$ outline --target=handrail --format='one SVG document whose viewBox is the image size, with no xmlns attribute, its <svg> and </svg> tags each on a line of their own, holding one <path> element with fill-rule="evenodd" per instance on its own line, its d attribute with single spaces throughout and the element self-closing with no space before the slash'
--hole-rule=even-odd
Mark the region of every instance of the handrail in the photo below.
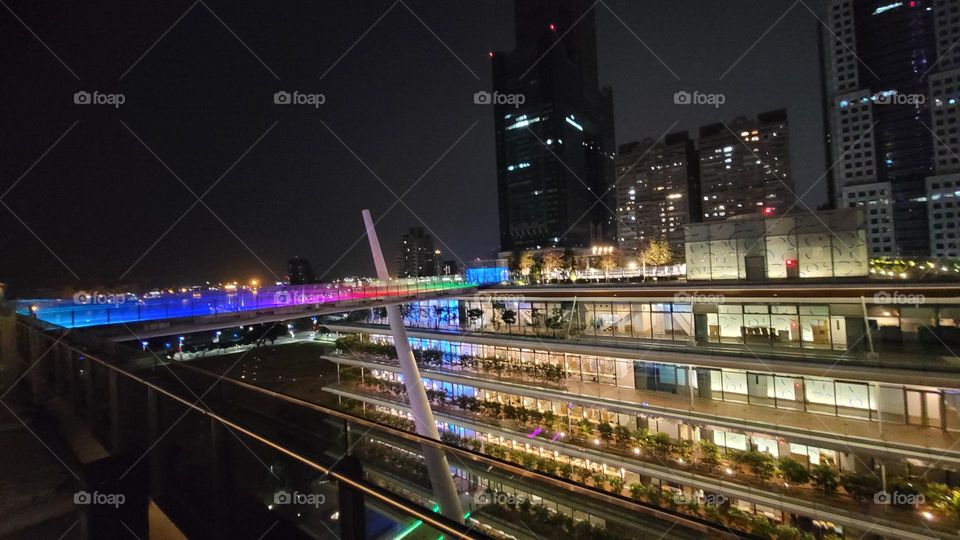
<svg viewBox="0 0 960 540">
<path fill-rule="evenodd" d="M 471 540 L 484 537 L 470 528 L 447 518 L 441 514 L 430 512 L 424 508 L 397 500 L 396 496 L 362 479 L 356 479 L 319 464 L 229 420 L 209 410 L 199 406 L 171 392 L 128 371 L 100 359 L 86 351 L 80 350 L 61 339 L 60 344 L 94 362 L 152 390 L 186 406 L 191 409 L 286 455 L 318 471 L 350 486 L 406 514 L 416 518 L 437 529 L 458 539 Z M 45 333 L 40 334 L 45 338 L 54 342 L 53 337 Z M 30 327 L 21 320 L 17 323 Z M 218 380 L 230 380 L 221 376 Z"/>
<path fill-rule="evenodd" d="M 620 497 L 589 486 L 582 486 L 557 478 L 541 474 L 504 461 L 417 434 L 294 397 L 184 364 L 169 364 L 176 367 L 210 378 L 217 378 L 217 382 L 228 382 L 236 386 L 368 428 L 375 428 L 398 437 L 453 453 L 483 465 L 495 467 L 520 477 L 541 482 L 568 492 L 574 495 L 589 496 L 602 502 L 612 504 L 628 510 L 635 511 L 704 533 L 711 533 L 714 537 L 733 539 L 743 537 L 726 528 L 695 517 L 677 514 L 653 505 Z M 233 423 L 191 403 L 150 382 L 62 341 L 66 347 L 153 389 L 233 427 Z M 326 469 L 291 451 L 277 446 L 278 450 L 326 473 Z M 406 505 L 395 504 L 398 509 L 406 512 Z M 245 429 L 237 428 L 246 434 L 252 433 Z M 43 334 L 49 341 L 54 339 L 49 335 Z M 338 473 L 331 472 L 332 477 L 338 478 Z M 261 440 L 259 436 L 251 434 L 254 439 Z M 275 444 L 263 439 L 264 444 Z M 429 524 L 433 525 L 430 520 L 424 519 Z M 20 324 L 27 324 L 21 319 Z"/>
</svg>

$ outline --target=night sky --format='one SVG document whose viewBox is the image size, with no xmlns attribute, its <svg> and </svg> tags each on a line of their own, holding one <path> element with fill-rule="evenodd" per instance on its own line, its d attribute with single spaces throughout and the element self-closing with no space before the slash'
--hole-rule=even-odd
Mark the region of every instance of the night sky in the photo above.
<svg viewBox="0 0 960 540">
<path fill-rule="evenodd" d="M 359 212 L 371 208 L 390 263 L 394 263 L 402 230 L 421 225 L 433 231 L 447 260 L 491 256 L 497 248 L 496 178 L 492 107 L 473 104 L 473 93 L 491 86 L 489 51 L 513 48 L 512 1 L 195 2 L 41 2 L 2 0 L 0 11 L 2 149 L 0 165 L 0 281 L 10 284 L 13 296 L 33 294 L 39 288 L 179 285 L 215 281 L 282 278 L 289 256 L 307 257 L 324 280 L 373 271 Z M 597 6 L 601 82 L 613 86 L 617 144 L 661 135 L 670 128 L 695 130 L 700 125 L 786 106 L 791 124 L 793 172 L 799 195 L 824 173 L 817 29 L 825 1 L 736 0 L 667 2 L 606 0 Z M 679 90 L 726 94 L 723 107 L 673 105 L 673 94 Z M 323 93 L 327 101 L 319 106 L 274 104 L 274 92 Z M 124 94 L 122 106 L 74 104 L 75 91 Z M 803 199 L 812 209 L 826 200 L 823 179 Z"/>
</svg>

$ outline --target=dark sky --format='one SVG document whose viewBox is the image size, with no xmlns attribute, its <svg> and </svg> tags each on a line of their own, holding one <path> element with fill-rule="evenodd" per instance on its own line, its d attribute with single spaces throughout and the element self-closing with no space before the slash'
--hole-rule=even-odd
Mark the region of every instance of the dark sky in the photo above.
<svg viewBox="0 0 960 540">
<path fill-rule="evenodd" d="M 359 211 L 369 207 L 380 220 L 378 231 L 392 264 L 402 230 L 424 224 L 440 238 L 445 259 L 487 257 L 498 247 L 492 108 L 473 104 L 473 93 L 491 86 L 488 50 L 509 50 L 513 43 L 512 1 L 372 1 L 172 2 L 42 2 L 3 0 L 10 9 L 0 8 L 2 150 L 0 157 L 0 279 L 22 295 L 41 287 L 96 287 L 130 282 L 150 286 L 283 276 L 290 255 L 306 256 L 326 279 L 373 271 Z M 665 2 L 608 0 L 597 6 L 601 81 L 614 87 L 617 143 L 661 135 L 669 128 L 695 130 L 700 125 L 786 106 L 791 122 L 793 171 L 800 194 L 824 171 L 817 45 L 817 20 L 805 5 L 822 17 L 825 1 L 738 0 Z M 679 90 L 726 94 L 723 107 L 673 105 L 673 94 Z M 326 102 L 319 107 L 273 104 L 273 94 L 279 90 L 325 94 Z M 124 105 L 75 105 L 73 95 L 78 91 L 124 94 Z M 822 181 L 803 198 L 812 208 L 826 199 Z"/>
</svg>

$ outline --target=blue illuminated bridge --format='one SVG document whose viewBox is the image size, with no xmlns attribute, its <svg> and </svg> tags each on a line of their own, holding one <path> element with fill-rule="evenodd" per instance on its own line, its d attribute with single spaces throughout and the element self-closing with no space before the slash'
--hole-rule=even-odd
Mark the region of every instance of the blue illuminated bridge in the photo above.
<svg viewBox="0 0 960 540">
<path fill-rule="evenodd" d="M 167 324 L 143 324 L 164 334 L 169 333 L 173 324 L 184 324 L 195 330 L 221 327 L 239 319 L 245 324 L 274 321 L 372 306 L 462 294 L 478 285 L 469 273 L 466 278 L 459 275 L 437 277 L 398 279 L 361 285 L 323 284 L 194 290 L 159 294 L 154 296 L 80 294 L 68 299 L 37 299 L 16 301 L 16 309 L 19 314 L 32 317 L 50 325 L 67 329 L 163 322 Z M 139 333 L 145 338 L 150 333 Z"/>
</svg>

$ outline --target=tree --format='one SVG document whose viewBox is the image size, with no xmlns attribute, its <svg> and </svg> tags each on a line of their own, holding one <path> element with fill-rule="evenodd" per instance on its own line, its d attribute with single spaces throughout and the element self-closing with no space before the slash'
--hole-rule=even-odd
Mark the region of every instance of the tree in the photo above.
<svg viewBox="0 0 960 540">
<path fill-rule="evenodd" d="M 482 328 L 483 324 L 483 319 L 484 311 L 479 308 L 473 308 L 468 310 L 467 311 L 467 315 L 470 321 L 475 324 L 477 320 L 481 321 L 479 326 Z"/>
<path fill-rule="evenodd" d="M 807 483 L 810 479 L 810 475 L 808 469 L 802 464 L 788 457 L 784 457 L 779 460 L 779 468 L 784 479 L 788 482 L 796 484 L 802 484 Z"/>
<path fill-rule="evenodd" d="M 869 473 L 845 472 L 840 476 L 840 483 L 846 492 L 856 501 L 861 502 L 869 500 L 880 490 L 881 486 L 880 480 L 873 474 Z"/>
<path fill-rule="evenodd" d="M 536 262 L 533 256 L 530 252 L 524 252 L 519 256 L 518 265 L 518 269 L 521 275 L 525 278 L 529 276 Z"/>
<path fill-rule="evenodd" d="M 541 270 L 544 281 L 549 281 L 553 273 L 557 270 L 563 267 L 564 262 L 561 253 L 552 250 L 551 252 L 545 253 L 542 259 Z"/>
<path fill-rule="evenodd" d="M 573 249 L 569 247 L 564 249 L 562 258 L 563 262 L 563 268 L 569 272 L 575 271 L 576 267 L 576 258 L 575 253 Z"/>
<path fill-rule="evenodd" d="M 600 437 L 604 442 L 609 442 L 613 437 L 614 433 L 614 429 L 609 422 L 601 422 L 598 426 Z"/>
<path fill-rule="evenodd" d="M 605 275 L 605 279 L 609 279 L 607 275 L 609 271 L 614 269 L 618 266 L 616 257 L 612 254 L 607 254 L 602 256 L 598 262 L 598 267 L 603 270 Z"/>
<path fill-rule="evenodd" d="M 577 424 L 581 433 L 584 437 L 588 437 L 592 435 L 593 429 L 593 424 L 588 420 L 584 418 L 578 421 Z"/>
<path fill-rule="evenodd" d="M 755 476 L 762 481 L 769 479 L 773 474 L 775 470 L 775 462 L 772 456 L 768 453 L 759 451 L 755 449 L 751 449 L 741 456 L 741 462 L 748 466 Z"/>
<path fill-rule="evenodd" d="M 933 501 L 934 507 L 943 512 L 956 524 L 960 524 L 960 488 L 955 489 L 945 490 Z"/>
<path fill-rule="evenodd" d="M 673 254 L 668 242 L 656 239 L 651 239 L 641 251 L 639 257 L 643 266 L 645 276 L 646 265 L 658 266 L 668 264 L 673 260 Z"/>
<path fill-rule="evenodd" d="M 699 442 L 700 449 L 701 463 L 710 470 L 716 469 L 719 465 L 721 460 L 720 448 L 713 442 L 704 439 Z"/>
<path fill-rule="evenodd" d="M 507 309 L 501 312 L 501 320 L 508 325 L 508 330 L 514 324 L 516 323 L 517 319 L 517 315 L 515 311 Z"/>
<path fill-rule="evenodd" d="M 838 478 L 836 473 L 829 465 L 821 464 L 813 468 L 811 472 L 811 478 L 815 486 L 825 495 L 834 493 L 839 484 Z"/>
<path fill-rule="evenodd" d="M 618 495 L 622 493 L 625 483 L 622 477 L 618 476 L 614 476 L 609 479 L 609 483 L 612 491 Z"/>
</svg>

